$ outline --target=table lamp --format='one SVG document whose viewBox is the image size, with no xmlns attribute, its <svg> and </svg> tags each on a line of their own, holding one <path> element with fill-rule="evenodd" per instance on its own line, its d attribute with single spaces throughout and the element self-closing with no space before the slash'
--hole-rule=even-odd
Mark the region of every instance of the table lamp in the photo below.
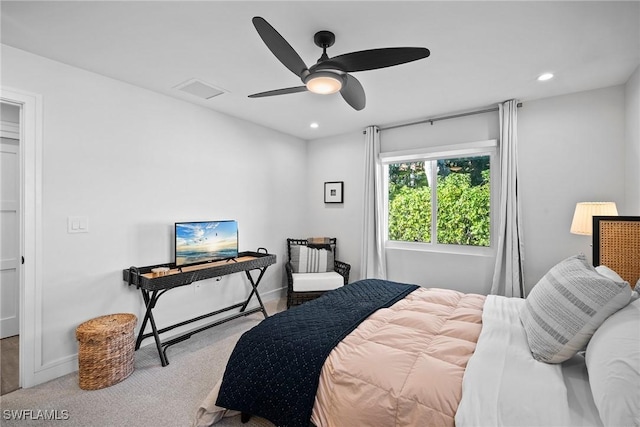
<svg viewBox="0 0 640 427">
<path fill-rule="evenodd" d="M 592 235 L 593 216 L 617 216 L 618 214 L 615 202 L 581 202 L 576 204 L 575 210 L 570 230 L 570 233 L 584 235 Z"/>
</svg>

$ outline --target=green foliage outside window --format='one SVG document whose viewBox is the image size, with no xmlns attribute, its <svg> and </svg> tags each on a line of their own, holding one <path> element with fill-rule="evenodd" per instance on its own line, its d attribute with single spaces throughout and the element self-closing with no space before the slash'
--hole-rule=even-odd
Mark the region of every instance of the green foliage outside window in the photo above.
<svg viewBox="0 0 640 427">
<path fill-rule="evenodd" d="M 417 188 L 405 187 L 399 188 L 393 200 L 389 201 L 389 226 L 388 231 L 390 240 L 417 242 L 427 243 L 431 241 L 431 189 L 427 186 Z"/>
<path fill-rule="evenodd" d="M 433 166 L 438 168 L 437 181 L 437 243 L 478 246 L 490 246 L 490 184 L 489 155 L 481 157 L 441 160 L 432 162 Z M 389 184 L 388 231 L 390 240 L 416 242 L 431 242 L 431 188 L 429 187 L 423 162 L 389 165 Z"/>
<path fill-rule="evenodd" d="M 484 170 L 481 174 L 484 179 L 479 185 L 471 185 L 471 174 L 454 173 L 444 177 L 438 177 L 437 195 L 438 201 L 437 230 L 439 243 L 478 246 L 490 246 L 490 197 L 489 170 Z"/>
</svg>

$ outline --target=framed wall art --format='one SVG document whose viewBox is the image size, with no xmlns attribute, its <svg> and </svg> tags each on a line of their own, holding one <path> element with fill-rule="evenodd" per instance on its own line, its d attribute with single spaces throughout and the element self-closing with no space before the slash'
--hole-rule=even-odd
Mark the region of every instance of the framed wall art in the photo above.
<svg viewBox="0 0 640 427">
<path fill-rule="evenodd" d="M 343 198 L 344 182 L 341 181 L 337 182 L 324 182 L 324 203 L 343 203 Z"/>
</svg>

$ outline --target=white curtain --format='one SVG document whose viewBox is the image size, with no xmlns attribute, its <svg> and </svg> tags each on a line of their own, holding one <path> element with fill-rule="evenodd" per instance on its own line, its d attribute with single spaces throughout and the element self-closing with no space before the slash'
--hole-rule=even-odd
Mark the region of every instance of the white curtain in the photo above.
<svg viewBox="0 0 640 427">
<path fill-rule="evenodd" d="M 382 228 L 384 215 L 383 196 L 382 167 L 379 160 L 380 146 L 380 138 L 379 129 L 375 126 L 370 126 L 365 129 L 365 158 L 363 230 L 361 254 L 361 278 L 373 278 L 386 279 L 386 261 L 383 238 L 384 232 Z"/>
<path fill-rule="evenodd" d="M 523 274 L 522 216 L 518 196 L 518 166 L 517 143 L 517 100 L 511 100 L 499 105 L 500 139 L 501 187 L 499 210 L 499 228 L 497 254 L 491 290 L 491 294 L 502 295 L 510 297 L 525 297 Z"/>
</svg>

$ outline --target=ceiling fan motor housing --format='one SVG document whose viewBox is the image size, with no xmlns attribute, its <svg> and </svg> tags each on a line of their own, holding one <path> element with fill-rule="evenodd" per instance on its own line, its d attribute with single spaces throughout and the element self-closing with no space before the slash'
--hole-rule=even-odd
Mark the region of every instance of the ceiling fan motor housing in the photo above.
<svg viewBox="0 0 640 427">
<path fill-rule="evenodd" d="M 335 42 L 335 34 L 329 31 L 323 30 L 315 33 L 314 38 L 314 43 L 319 47 L 325 49 L 332 46 Z"/>
</svg>

